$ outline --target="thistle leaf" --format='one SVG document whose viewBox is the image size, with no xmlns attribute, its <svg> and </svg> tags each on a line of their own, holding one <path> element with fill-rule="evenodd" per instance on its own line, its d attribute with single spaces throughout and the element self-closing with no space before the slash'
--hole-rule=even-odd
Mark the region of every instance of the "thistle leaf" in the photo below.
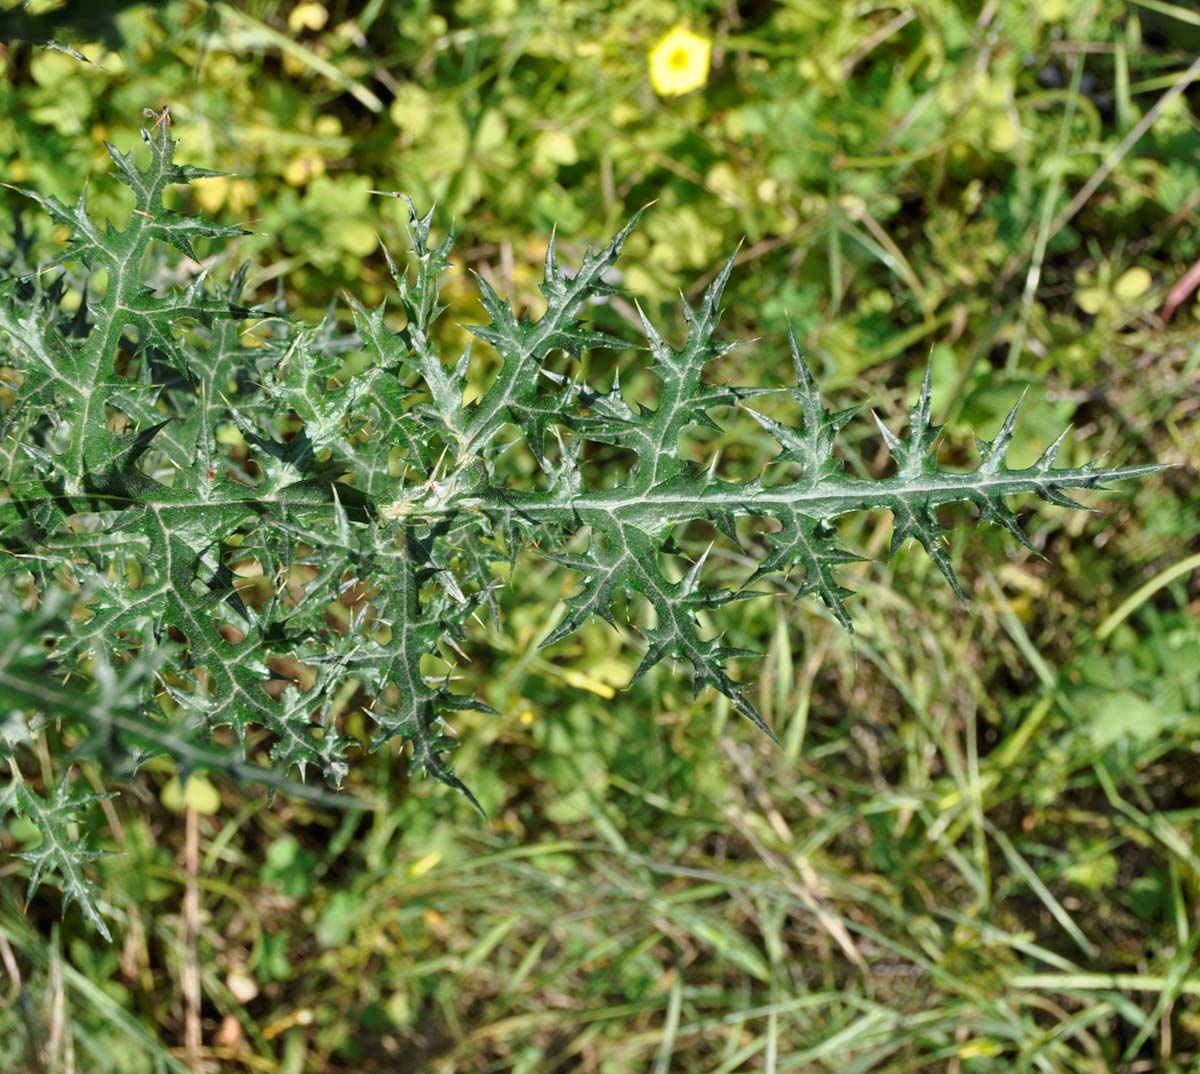
<svg viewBox="0 0 1200 1074">
<path fill-rule="evenodd" d="M 30 820 L 42 838 L 33 849 L 21 852 L 17 856 L 32 866 L 28 884 L 28 895 L 31 899 L 44 879 L 53 878 L 61 890 L 64 912 L 73 903 L 78 904 L 84 916 L 105 939 L 111 941 L 111 935 L 95 903 L 99 888 L 85 873 L 86 867 L 106 853 L 90 848 L 79 838 L 77 827 L 82 820 L 82 814 L 111 794 L 75 793 L 66 777 L 59 781 L 47 799 L 32 790 L 13 765 L 9 784 L 0 791 L 0 817 L 11 811 Z"/>
<path fill-rule="evenodd" d="M 453 232 L 433 240 L 433 215 L 408 204 L 411 260 L 387 260 L 396 295 L 372 309 L 348 296 L 355 331 L 345 332 L 331 310 L 317 325 L 299 324 L 279 303 L 247 307 L 244 267 L 221 287 L 202 273 L 173 287 L 150 287 L 145 271 L 152 242 L 191 255 L 240 233 L 165 208 L 163 191 L 211 173 L 177 164 L 166 121 L 142 132 L 150 163 L 112 148 L 115 175 L 133 192 L 136 207 L 124 229 L 96 226 L 83 196 L 71 207 L 34 191 L 25 193 L 73 236 L 53 267 L 24 281 L 0 280 L 0 366 L 9 370 L 0 434 L 0 701 L 12 714 L 0 728 L 11 777 L 0 790 L 0 809 L 31 817 L 45 839 L 26 855 L 32 889 L 51 875 L 107 937 L 85 869 L 99 853 L 71 834 L 98 796 L 74 792 L 65 776 L 38 794 L 21 769 L 35 731 L 52 722 L 105 772 L 128 777 L 150 756 L 170 756 L 182 773 L 205 768 L 327 804 L 354 800 L 303 781 L 318 772 L 335 788 L 350 774 L 352 712 L 369 719 L 368 747 L 409 749 L 412 766 L 478 803 L 449 765 L 448 713 L 487 708 L 454 686 L 454 667 L 465 658 L 468 623 L 485 609 L 498 619 L 498 576 L 530 548 L 578 578 L 546 646 L 561 642 L 595 616 L 615 625 L 623 595 L 640 593 L 649 606 L 636 680 L 665 660 L 689 667 L 695 689 L 714 688 L 762 732 L 772 734 L 731 662 L 748 655 L 721 641 L 722 609 L 759 591 L 717 586 L 707 551 L 672 569 L 679 527 L 703 520 L 736 542 L 740 517 L 777 520 L 751 579 L 795 577 L 791 596 L 818 596 L 847 630 L 853 628 L 839 571 L 859 558 L 839 540 L 837 519 L 852 512 L 890 511 L 894 552 L 915 539 L 962 599 L 936 509 L 960 501 L 1028 546 L 1008 499 L 1020 494 L 1071 507 L 1070 493 L 1153 473 L 1159 466 L 1055 468 L 1062 435 L 1028 469 L 1008 467 L 1016 407 L 967 473 L 940 466 L 929 369 L 902 437 L 876 419 L 896 470 L 878 481 L 847 474 L 836 439 L 858 408 L 828 410 L 794 336 L 789 334 L 795 426 L 756 409 L 767 388 L 711 383 L 709 369 L 733 347 L 719 335 L 720 305 L 735 262 L 727 260 L 694 307 L 683 303 L 686 338 L 675 347 L 641 314 L 644 344 L 618 340 L 592 325 L 585 310 L 616 295 L 614 264 L 637 218 L 571 271 L 550 239 L 541 286 L 547 310 L 536 320 L 520 317 L 485 279 L 478 284 L 489 323 L 472 331 L 500 357 L 500 371 L 475 404 L 463 405 L 475 352 L 442 353 L 440 283 L 451 263 Z M 693 428 L 717 429 L 732 408 L 746 410 L 780 447 L 773 466 L 740 483 L 697 468 L 679 446 Z M 619 380 L 605 390 L 552 359 L 644 345 L 661 388 L 652 407 L 630 404 Z M 586 441 L 632 452 L 635 464 L 615 482 L 591 488 L 583 464 Z M 517 480 L 500 460 L 517 427 L 542 470 L 535 481 Z M 110 284 L 76 309 L 64 309 L 67 278 L 82 290 L 102 270 Z M 213 742 L 218 728 L 231 728 L 232 749 Z"/>
</svg>

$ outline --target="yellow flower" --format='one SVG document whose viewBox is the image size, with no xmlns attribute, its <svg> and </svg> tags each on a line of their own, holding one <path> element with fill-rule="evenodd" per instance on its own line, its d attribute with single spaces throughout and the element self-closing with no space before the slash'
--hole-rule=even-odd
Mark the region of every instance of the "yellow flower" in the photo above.
<svg viewBox="0 0 1200 1074">
<path fill-rule="evenodd" d="M 707 81 L 710 63 L 711 41 L 678 25 L 659 40 L 649 54 L 649 70 L 651 83 L 655 91 L 661 96 L 679 96 L 703 87 Z"/>
<path fill-rule="evenodd" d="M 306 148 L 297 153 L 287 164 L 283 173 L 284 180 L 290 185 L 298 187 L 304 185 L 315 177 L 325 173 L 326 168 L 324 159 L 316 149 Z"/>
<path fill-rule="evenodd" d="M 288 24 L 293 33 L 299 33 L 304 30 L 319 31 L 324 27 L 328 19 L 328 11 L 321 2 L 303 2 L 296 6 L 291 12 L 288 19 Z"/>
</svg>

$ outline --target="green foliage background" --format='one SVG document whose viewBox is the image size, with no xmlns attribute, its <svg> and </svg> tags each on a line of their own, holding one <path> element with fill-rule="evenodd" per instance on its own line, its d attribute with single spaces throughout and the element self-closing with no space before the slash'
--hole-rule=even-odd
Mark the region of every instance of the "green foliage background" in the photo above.
<svg viewBox="0 0 1200 1074">
<path fill-rule="evenodd" d="M 1190 1070 L 1199 1052 L 1195 738 L 1200 724 L 1196 562 L 1200 310 L 1191 296 L 1163 323 L 1167 294 L 1200 255 L 1200 89 L 1186 86 L 1200 22 L 1187 6 L 1084 0 L 1025 3 L 531 3 L 329 3 L 323 27 L 289 25 L 290 5 L 173 2 L 121 11 L 106 46 L 63 37 L 84 57 L 12 43 L 0 48 L 0 179 L 74 201 L 84 184 L 98 213 L 128 214 L 101 143 L 132 144 L 143 108 L 169 105 L 185 161 L 238 174 L 196 187 L 195 205 L 254 232 L 236 247 L 261 298 L 280 285 L 315 320 L 341 288 L 374 304 L 391 283 L 378 244 L 405 250 L 403 203 L 369 191 L 406 191 L 460 230 L 450 321 L 484 321 L 468 268 L 536 314 L 541 261 L 552 225 L 568 263 L 655 200 L 623 256 L 624 285 L 662 325 L 743 239 L 727 298 L 727 336 L 757 339 L 724 359 L 733 381 L 779 384 L 788 376 L 787 317 L 834 400 L 898 414 L 932 354 L 935 417 L 948 427 L 943 458 L 965 460 L 1027 388 L 1013 459 L 1022 465 L 1068 421 L 1089 439 L 1064 445 L 1062 463 L 1173 461 L 1179 468 L 1100 502 L 1098 515 L 1049 511 L 1029 521 L 1041 559 L 1006 549 L 998 534 L 962 528 L 949 549 L 971 602 L 961 607 L 918 554 L 858 571 L 854 642 L 812 605 L 749 601 L 725 613 L 729 643 L 767 650 L 755 699 L 785 745 L 778 751 L 662 667 L 627 691 L 637 646 L 598 621 L 549 657 L 536 647 L 562 616 L 559 572 L 531 558 L 502 595 L 504 633 L 479 629 L 464 678 L 499 715 L 463 714 L 457 766 L 493 819 L 487 826 L 433 784 L 407 784 L 403 759 L 383 753 L 355 771 L 356 789 L 388 803 L 380 812 L 344 815 L 211 782 L 184 788 L 153 766 L 108 817 L 109 856 L 91 868 L 116 943 L 107 946 L 46 887 L 22 910 L 22 827 L 5 830 L 1 928 L 27 992 L 6 981 L 0 1021 L 0 1069 L 33 1069 L 25 1023 L 36 1026 L 48 1065 L 73 1051 L 78 1069 L 327 1071 Z M 645 75 L 647 50 L 681 19 L 715 41 L 710 84 L 682 99 L 658 99 Z M 867 426 L 848 429 L 851 469 L 881 473 L 881 446 Z M 847 529 L 850 546 L 878 553 L 887 523 Z M 0 249 L 8 248 L 20 199 L 3 190 Z M 26 214 L 44 253 L 62 238 Z M 637 314 L 614 301 L 612 324 Z"/>
</svg>

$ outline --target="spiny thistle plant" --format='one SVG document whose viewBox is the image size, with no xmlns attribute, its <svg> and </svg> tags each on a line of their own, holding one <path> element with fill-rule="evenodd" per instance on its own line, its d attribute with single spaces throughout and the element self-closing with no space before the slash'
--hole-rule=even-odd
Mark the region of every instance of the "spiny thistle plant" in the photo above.
<svg viewBox="0 0 1200 1074">
<path fill-rule="evenodd" d="M 115 169 L 136 203 L 125 227 L 95 224 L 85 206 L 22 190 L 73 237 L 53 265 L 0 282 L 0 692 L 7 771 L 0 812 L 28 818 L 43 837 L 26 855 L 32 888 L 49 876 L 106 936 L 86 868 L 98 852 L 75 837 L 75 825 L 102 795 L 76 791 L 65 772 L 32 780 L 20 762 L 44 734 L 59 763 L 89 756 L 117 780 L 164 754 L 184 772 L 210 768 L 317 799 L 341 797 L 301 781 L 310 768 L 338 787 L 355 749 L 407 743 L 413 765 L 475 800 L 447 763 L 446 713 L 485 705 L 455 690 L 448 671 L 431 677 L 428 657 L 451 667 L 469 618 L 494 607 L 498 578 L 524 547 L 575 574 L 579 587 L 545 645 L 557 644 L 594 615 L 612 622 L 627 593 L 646 599 L 645 653 L 633 679 L 668 658 L 690 665 L 696 690 L 712 687 L 769 737 L 773 734 L 727 664 L 738 652 L 698 626 L 697 616 L 758 592 L 708 585 L 701 555 L 677 578 L 660 557 L 678 526 L 702 519 L 736 542 L 738 519 L 774 520 L 752 579 L 800 572 L 799 595 L 815 594 L 849 630 L 839 567 L 856 559 L 832 524 L 848 512 L 889 510 L 894 519 L 893 551 L 915 539 L 961 598 L 935 508 L 961 500 L 1026 544 L 1007 498 L 1025 492 L 1070 507 L 1066 492 L 1151 473 L 1158 467 L 1055 469 L 1061 436 L 1029 468 L 1006 465 L 1016 408 L 969 472 L 938 465 L 928 372 L 903 439 L 879 425 L 896 470 L 878 481 L 845 473 L 835 440 L 854 410 L 827 411 L 794 339 L 792 398 L 803 420 L 793 427 L 748 406 L 767 389 L 706 384 L 701 372 L 732 349 L 716 337 L 728 262 L 693 309 L 685 303 L 686 340 L 675 348 L 643 317 L 646 346 L 661 390 L 652 409 L 561 371 L 592 349 L 628 350 L 630 344 L 592 329 L 579 316 L 590 302 L 615 294 L 610 272 L 635 221 L 572 272 L 561 267 L 551 241 L 544 264 L 545 312 L 535 320 L 519 317 L 484 279 L 478 285 L 490 323 L 471 330 L 500 357 L 499 373 L 467 404 L 470 350 L 448 363 L 434 342 L 440 278 L 448 268 L 453 236 L 431 240 L 431 215 L 410 208 L 413 266 L 390 265 L 398 306 L 350 304 L 357 333 L 338 333 L 334 318 L 303 325 L 280 307 L 244 307 L 245 268 L 222 287 L 201 274 L 185 285 L 149 285 L 154 243 L 195 258 L 195 241 L 233 238 L 241 232 L 165 208 L 166 188 L 218 173 L 176 164 L 166 116 L 142 132 L 149 164 L 109 146 Z M 781 448 L 753 480 L 732 480 L 691 463 L 679 446 L 681 433 L 733 408 L 747 411 Z M 587 478 L 586 444 L 617 446 L 637 461 L 603 488 Z M 501 458 L 521 442 L 537 461 L 535 478 L 517 480 Z M 359 739 L 347 727 L 350 713 L 365 713 L 372 730 Z"/>
</svg>

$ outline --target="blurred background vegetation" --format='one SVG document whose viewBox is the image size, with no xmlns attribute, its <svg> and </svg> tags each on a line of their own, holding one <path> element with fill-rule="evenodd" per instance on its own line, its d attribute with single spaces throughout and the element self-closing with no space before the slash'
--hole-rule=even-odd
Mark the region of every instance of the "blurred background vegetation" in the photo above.
<svg viewBox="0 0 1200 1074">
<path fill-rule="evenodd" d="M 780 751 L 731 716 L 725 701 L 661 670 L 627 691 L 637 644 L 599 622 L 555 650 L 537 649 L 561 613 L 563 572 L 531 557 L 502 594 L 502 627 L 479 627 L 463 677 L 499 714 L 462 714 L 456 766 L 490 813 L 486 824 L 440 786 L 409 782 L 399 754 L 364 758 L 349 789 L 383 800 L 380 812 L 325 813 L 213 780 L 180 784 L 154 766 L 104 810 L 111 856 L 96 865 L 116 943 L 106 946 L 46 888 L 24 906 L 19 824 L 2 833 L 0 1070 L 509 1073 L 1187 1071 L 1199 1064 L 1200 548 L 1200 308 L 1186 274 L 1200 259 L 1200 16 L 1183 0 L 762 0 L 511 0 L 17 4 L 0 0 L 0 180 L 126 213 L 102 143 L 134 144 L 144 108 L 168 106 L 187 160 L 232 173 L 191 187 L 186 205 L 252 232 L 209 260 L 218 277 L 248 258 L 253 288 L 319 318 L 341 290 L 378 302 L 389 280 L 380 247 L 406 249 L 401 202 L 370 191 L 407 191 L 460 233 L 446 343 L 483 318 L 468 272 L 479 272 L 536 316 L 540 260 L 553 227 L 568 258 L 655 202 L 623 258 L 624 286 L 661 324 L 680 326 L 675 297 L 702 289 L 719 260 L 738 249 L 726 333 L 747 342 L 719 373 L 745 383 L 784 384 L 789 317 L 835 405 L 866 401 L 895 427 L 928 358 L 933 361 L 935 417 L 947 424 L 944 457 L 965 461 L 1028 388 L 1014 459 L 1023 463 L 1069 422 L 1063 460 L 1170 461 L 1177 469 L 1090 501 L 1098 513 L 1026 509 L 1039 559 L 958 517 L 952 552 L 971 603 L 960 607 L 920 554 L 853 568 L 855 640 L 812 603 L 751 599 L 723 619 L 730 643 L 766 651 L 741 667 L 785 745 Z M 654 46 L 679 27 L 712 46 L 700 88 L 663 97 L 649 77 Z M 62 239 L 6 188 L 0 191 L 0 252 L 23 235 L 44 255 Z M 847 429 L 847 465 L 865 474 L 885 471 L 877 434 L 861 421 Z M 881 517 L 847 520 L 846 540 L 878 561 L 890 527 Z M 753 463 L 769 443 L 740 427 L 699 445 Z M 635 340 L 632 303 L 616 299 L 595 316 Z"/>
</svg>

